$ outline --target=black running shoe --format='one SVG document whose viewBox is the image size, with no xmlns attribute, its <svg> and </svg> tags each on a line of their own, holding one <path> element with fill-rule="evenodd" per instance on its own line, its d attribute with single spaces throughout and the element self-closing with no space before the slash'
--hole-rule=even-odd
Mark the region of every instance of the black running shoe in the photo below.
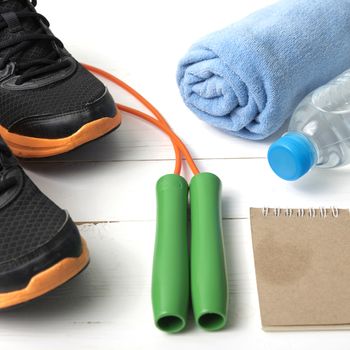
<svg viewBox="0 0 350 350">
<path fill-rule="evenodd" d="M 113 99 L 103 84 L 74 59 L 65 49 L 61 41 L 53 35 L 49 29 L 49 22 L 35 10 L 36 0 L 0 0 L 0 134 L 16 156 L 29 158 L 36 157 L 45 157 L 67 152 L 85 143 L 98 138 L 117 128 L 121 121 L 120 115 L 117 111 Z"/>
<path fill-rule="evenodd" d="M 20 167 L 10 150 L 0 138 L 0 309 L 5 309 L 28 301 L 38 297 L 54 289 L 74 277 L 86 267 L 89 261 L 88 250 L 77 229 L 66 211 L 60 209 L 37 188 Z"/>
</svg>

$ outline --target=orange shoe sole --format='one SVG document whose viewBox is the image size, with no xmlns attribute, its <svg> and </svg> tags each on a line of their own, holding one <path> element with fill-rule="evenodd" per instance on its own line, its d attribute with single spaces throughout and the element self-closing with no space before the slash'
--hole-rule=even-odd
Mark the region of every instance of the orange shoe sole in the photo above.
<svg viewBox="0 0 350 350">
<path fill-rule="evenodd" d="M 96 120 L 86 124 L 73 134 L 65 138 L 53 139 L 38 138 L 25 136 L 9 132 L 6 128 L 0 126 L 0 135 L 8 145 L 14 154 L 15 156 L 23 158 L 41 158 L 48 157 L 68 152 L 84 144 L 101 137 L 118 127 L 121 123 L 121 114 L 119 110 L 115 117 L 111 118 L 107 117 Z"/>
<path fill-rule="evenodd" d="M 37 298 L 51 291 L 65 283 L 80 273 L 89 263 L 89 254 L 86 242 L 82 239 L 83 248 L 82 253 L 78 258 L 67 258 L 56 264 L 50 268 L 34 276 L 26 287 L 20 290 L 6 293 L 0 293 L 0 309 L 7 309 L 27 302 Z"/>
</svg>

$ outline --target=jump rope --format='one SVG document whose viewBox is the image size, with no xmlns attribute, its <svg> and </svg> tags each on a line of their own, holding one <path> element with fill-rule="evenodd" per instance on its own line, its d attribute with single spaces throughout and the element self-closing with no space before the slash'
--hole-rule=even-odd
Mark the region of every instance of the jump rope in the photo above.
<svg viewBox="0 0 350 350">
<path fill-rule="evenodd" d="M 162 176 L 158 181 L 156 186 L 157 202 L 157 222 L 155 248 L 154 252 L 152 282 L 152 301 L 155 324 L 161 330 L 172 333 L 178 333 L 186 327 L 190 305 L 191 303 L 196 323 L 203 329 L 213 331 L 222 329 L 227 324 L 228 296 L 228 288 L 225 258 L 222 234 L 221 211 L 221 181 L 216 175 L 209 173 L 201 173 L 186 146 L 174 132 L 161 113 L 148 101 L 140 94 L 127 84 L 113 75 L 101 69 L 85 64 L 86 68 L 94 74 L 101 76 L 125 90 L 134 97 L 154 115 L 152 116 L 130 107 L 120 104 L 116 104 L 118 109 L 149 122 L 166 134 L 172 142 L 175 154 L 175 164 L 174 173 Z M 182 166 L 185 159 L 193 174 L 190 184 L 181 175 Z M 191 236 L 189 245 L 188 228 L 188 209 L 189 197 L 190 202 Z"/>
</svg>

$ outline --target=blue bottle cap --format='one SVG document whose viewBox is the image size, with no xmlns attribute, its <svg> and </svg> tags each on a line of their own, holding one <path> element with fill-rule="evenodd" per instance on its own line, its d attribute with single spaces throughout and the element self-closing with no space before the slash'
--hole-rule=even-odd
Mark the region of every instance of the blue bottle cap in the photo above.
<svg viewBox="0 0 350 350">
<path fill-rule="evenodd" d="M 316 160 L 316 151 L 314 146 L 308 139 L 307 137 L 300 133 L 291 132 L 286 134 L 270 146 L 268 153 L 268 161 L 273 171 L 284 180 L 293 181 L 298 179 L 307 173 L 313 166 Z"/>
</svg>

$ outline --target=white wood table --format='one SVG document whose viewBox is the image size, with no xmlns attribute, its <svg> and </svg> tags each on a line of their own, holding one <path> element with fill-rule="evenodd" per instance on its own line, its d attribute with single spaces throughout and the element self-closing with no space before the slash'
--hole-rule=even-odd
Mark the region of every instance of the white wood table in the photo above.
<svg viewBox="0 0 350 350">
<path fill-rule="evenodd" d="M 91 264 L 83 274 L 71 282 L 39 300 L 20 308 L 0 315 L 0 349 L 52 350 L 73 349 L 240 349 L 344 349 L 349 347 L 349 332 L 302 332 L 266 333 L 261 330 L 250 233 L 249 207 L 256 206 L 286 207 L 335 206 L 347 209 L 350 189 L 349 169 L 326 171 L 317 170 L 297 183 L 287 183 L 280 180 L 271 172 L 266 160 L 266 151 L 273 138 L 263 142 L 251 142 L 231 137 L 202 123 L 185 107 L 179 95 L 175 80 L 177 62 L 195 40 L 212 31 L 220 28 L 273 1 L 265 0 L 247 0 L 243 2 L 228 0 L 163 1 L 159 0 L 98 1 L 84 0 L 39 1 L 38 10 L 51 20 L 54 33 L 63 40 L 66 46 L 79 60 L 99 66 L 114 73 L 140 91 L 161 110 L 175 130 L 190 147 L 201 169 L 215 173 L 223 180 L 223 201 L 224 233 L 228 263 L 230 295 L 229 322 L 227 329 L 216 333 L 207 333 L 195 327 L 192 316 L 186 331 L 178 335 L 167 335 L 154 328 L 150 298 L 150 285 L 155 226 L 155 183 L 160 176 L 172 171 L 174 154 L 168 139 L 152 126 L 126 115 L 121 128 L 116 132 L 69 154 L 49 160 L 23 162 L 26 170 L 39 187 L 62 207 L 68 209 L 88 242 L 91 252 Z M 139 105 L 119 90 L 108 84 L 117 101 L 137 106 Z"/>
</svg>

